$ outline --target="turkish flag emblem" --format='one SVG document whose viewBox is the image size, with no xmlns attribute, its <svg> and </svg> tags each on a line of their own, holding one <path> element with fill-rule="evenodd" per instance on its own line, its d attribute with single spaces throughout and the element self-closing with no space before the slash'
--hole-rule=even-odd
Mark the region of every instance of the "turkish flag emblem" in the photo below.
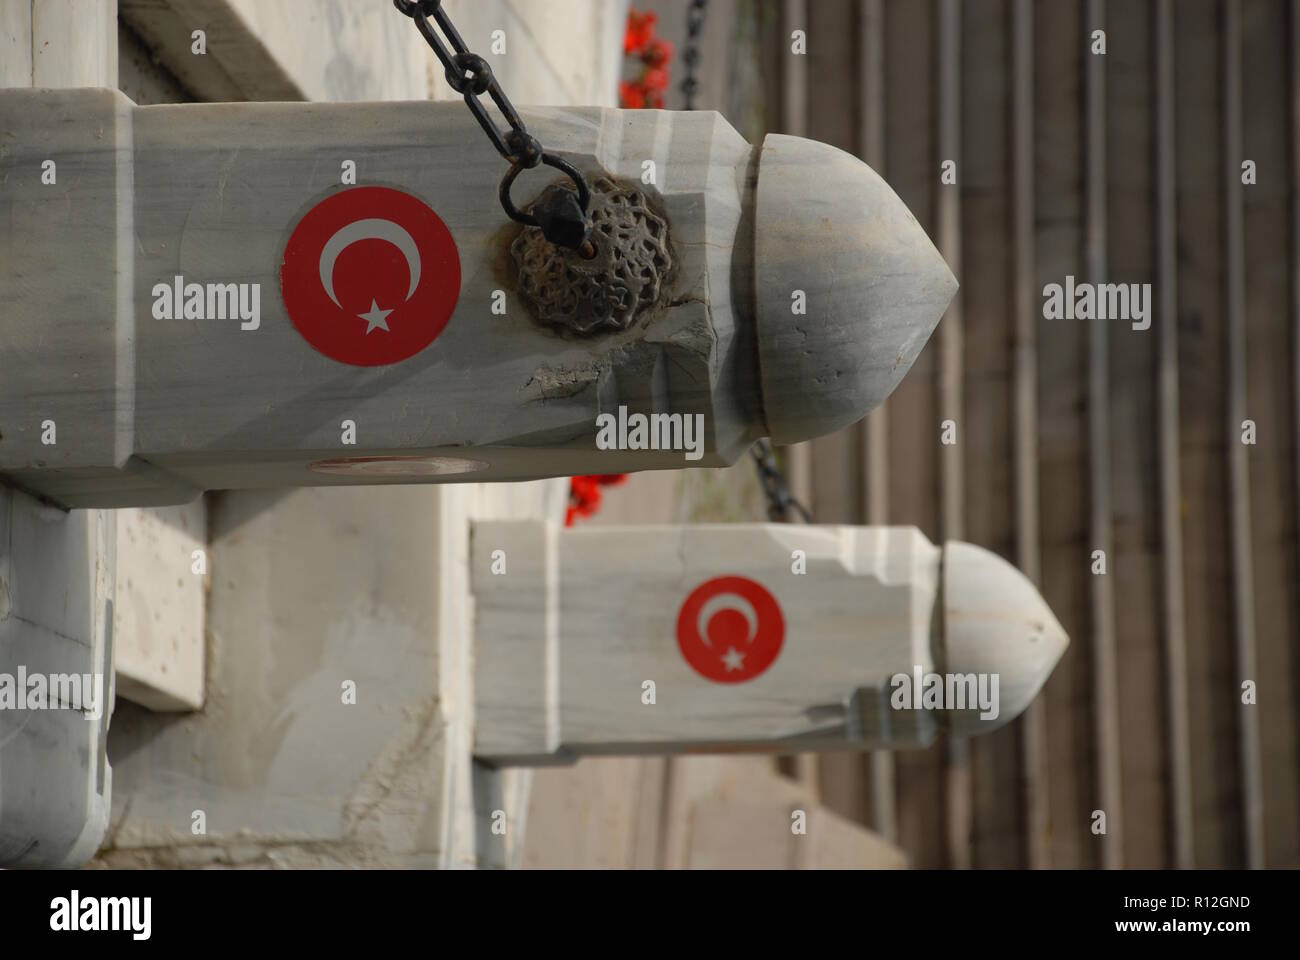
<svg viewBox="0 0 1300 960">
<path fill-rule="evenodd" d="M 335 192 L 308 210 L 293 230 L 286 245 L 280 273 L 282 298 L 291 322 L 312 347 L 336 361 L 357 366 L 381 366 L 406 360 L 429 346 L 447 326 L 459 298 L 461 274 L 458 252 L 448 228 L 432 209 L 412 195 L 388 187 L 362 186 Z"/>
<path fill-rule="evenodd" d="M 780 654 L 784 638 L 784 621 L 780 607 L 770 592 L 756 581 L 741 576 L 725 576 L 709 580 L 696 587 L 684 601 L 677 620 L 677 645 L 688 664 L 703 677 L 719 683 L 739 683 L 754 679 L 767 670 Z"/>
</svg>

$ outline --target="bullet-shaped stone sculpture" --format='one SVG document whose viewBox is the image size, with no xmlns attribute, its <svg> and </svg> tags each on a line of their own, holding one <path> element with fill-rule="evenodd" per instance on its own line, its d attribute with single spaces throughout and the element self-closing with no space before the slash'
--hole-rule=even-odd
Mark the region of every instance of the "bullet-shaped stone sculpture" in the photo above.
<svg viewBox="0 0 1300 960">
<path fill-rule="evenodd" d="M 1040 689 L 1069 643 L 1066 634 L 1031 582 L 1003 558 L 960 541 L 934 547 L 916 528 L 742 524 L 565 530 L 544 521 L 490 521 L 474 525 L 472 549 L 476 675 L 475 755 L 496 765 L 568 762 L 581 755 L 679 753 L 739 750 L 899 749 L 928 746 L 942 729 L 964 737 L 994 730 L 1020 714 Z"/>
<path fill-rule="evenodd" d="M 504 217 L 496 197 L 504 166 L 461 103 L 137 105 L 108 90 L 0 90 L 0 370 L 0 475 L 67 508 L 184 502 L 205 489 L 456 480 L 492 481 L 733 463 L 756 437 L 795 443 L 854 423 L 891 392 L 918 354 L 955 291 L 956 283 L 930 241 L 889 187 L 861 161 L 823 144 L 774 134 L 752 147 L 716 114 L 586 108 L 525 110 L 528 128 L 553 152 L 576 164 L 591 182 L 594 258 L 553 247 Z M 564 180 L 548 167 L 521 175 L 512 194 L 521 207 Z"/>
</svg>

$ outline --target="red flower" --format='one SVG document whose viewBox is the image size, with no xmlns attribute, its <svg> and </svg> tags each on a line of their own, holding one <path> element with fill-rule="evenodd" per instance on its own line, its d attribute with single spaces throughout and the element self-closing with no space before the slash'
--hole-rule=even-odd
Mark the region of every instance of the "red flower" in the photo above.
<svg viewBox="0 0 1300 960">
<path fill-rule="evenodd" d="M 673 56 L 674 49 L 672 44 L 653 34 L 658 15 L 653 12 L 641 13 L 631 9 L 628 18 L 624 45 L 626 55 L 638 55 L 642 68 L 639 78 L 633 81 L 619 83 L 620 106 L 626 109 L 664 109 L 663 92 L 668 88 L 669 82 L 668 68 Z"/>
<path fill-rule="evenodd" d="M 626 479 L 626 474 L 590 475 L 575 476 L 570 479 L 569 504 L 566 511 L 565 526 L 572 526 L 579 517 L 589 517 L 594 515 L 599 508 L 602 500 L 601 486 L 622 484 Z"/>
<path fill-rule="evenodd" d="M 645 91 L 636 83 L 621 82 L 619 86 L 619 94 L 620 106 L 627 109 L 639 109 L 645 107 Z"/>
<path fill-rule="evenodd" d="M 649 68 L 643 74 L 641 80 L 642 87 L 649 93 L 659 93 L 667 89 L 669 82 L 669 78 L 667 70 L 660 68 Z"/>
<path fill-rule="evenodd" d="M 647 66 L 653 68 L 665 68 L 673 57 L 674 48 L 671 43 L 661 38 L 654 37 L 645 49 L 642 59 Z"/>
<path fill-rule="evenodd" d="M 644 51 L 652 38 L 658 15 L 654 12 L 640 13 L 633 9 L 629 13 L 624 42 L 625 54 L 638 54 Z"/>
</svg>

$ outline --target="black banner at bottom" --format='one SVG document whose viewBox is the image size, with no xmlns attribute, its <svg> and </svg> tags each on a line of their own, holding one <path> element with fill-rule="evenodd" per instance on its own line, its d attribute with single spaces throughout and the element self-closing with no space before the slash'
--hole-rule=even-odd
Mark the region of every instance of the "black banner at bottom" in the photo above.
<svg viewBox="0 0 1300 960">
<path fill-rule="evenodd" d="M 790 932 L 806 949 L 826 936 L 860 938 L 863 948 L 896 942 L 929 949 L 952 946 L 988 949 L 1003 943 L 1080 944 L 1129 941 L 1182 948 L 1194 941 L 1229 950 L 1254 935 L 1285 936 L 1296 874 L 1284 871 L 964 872 L 642 872 L 294 871 L 256 870 L 129 871 L 90 870 L 71 872 L 0 872 L 0 932 L 7 947 L 43 942 L 132 948 L 149 944 L 219 948 L 245 945 L 336 948 L 418 939 L 436 948 L 442 936 L 459 948 L 467 934 L 484 936 L 483 946 L 499 947 L 516 935 L 534 944 L 549 934 L 608 945 L 643 942 L 775 946 Z"/>
</svg>

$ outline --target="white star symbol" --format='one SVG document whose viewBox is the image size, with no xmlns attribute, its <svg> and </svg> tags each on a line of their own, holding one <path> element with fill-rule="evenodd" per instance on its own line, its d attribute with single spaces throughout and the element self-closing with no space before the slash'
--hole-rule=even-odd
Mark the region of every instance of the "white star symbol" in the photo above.
<svg viewBox="0 0 1300 960">
<path fill-rule="evenodd" d="M 386 321 L 386 317 L 394 311 L 392 310 L 381 310 L 378 306 L 376 301 L 372 298 L 372 305 L 368 313 L 358 315 L 359 318 L 365 320 L 368 325 L 366 332 L 367 335 L 377 328 L 389 333 L 389 328 Z"/>
<path fill-rule="evenodd" d="M 728 647 L 727 651 L 721 658 L 725 665 L 727 672 L 743 670 L 744 666 L 744 660 L 745 654 L 738 652 L 732 647 Z"/>
</svg>

